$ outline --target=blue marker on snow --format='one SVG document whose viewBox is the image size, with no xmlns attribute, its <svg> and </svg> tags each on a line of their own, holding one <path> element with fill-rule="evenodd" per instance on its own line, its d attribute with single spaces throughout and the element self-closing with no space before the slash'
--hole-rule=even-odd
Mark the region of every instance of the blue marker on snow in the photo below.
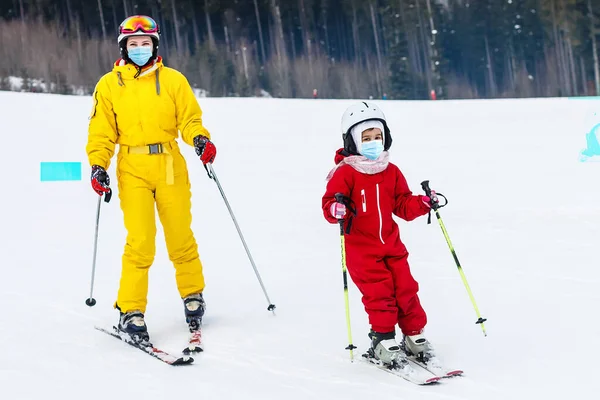
<svg viewBox="0 0 600 400">
<path fill-rule="evenodd" d="M 593 110 L 588 110 L 585 120 L 586 129 L 590 127 L 585 135 L 586 141 L 586 148 L 581 151 L 579 155 L 579 162 L 600 162 L 600 145 L 599 141 L 600 137 L 600 112 L 596 111 L 598 106 L 594 106 Z"/>
<path fill-rule="evenodd" d="M 40 178 L 41 182 L 60 181 L 77 181 L 81 180 L 81 162 L 40 162 Z"/>
</svg>

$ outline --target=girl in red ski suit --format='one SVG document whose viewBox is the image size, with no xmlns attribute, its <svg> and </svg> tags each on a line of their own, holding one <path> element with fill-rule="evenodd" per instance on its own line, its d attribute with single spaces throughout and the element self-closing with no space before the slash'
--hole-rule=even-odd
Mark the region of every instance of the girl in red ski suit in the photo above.
<svg viewBox="0 0 600 400">
<path fill-rule="evenodd" d="M 383 151 L 379 157 L 370 164 L 362 156 L 363 162 L 346 162 L 352 159 L 357 160 L 356 147 L 352 146 L 350 134 L 345 135 L 345 147 L 337 151 L 335 157 L 336 168 L 330 172 L 325 194 L 322 199 L 322 207 L 325 218 L 331 223 L 338 223 L 338 219 L 332 214 L 332 206 L 336 206 L 335 194 L 340 193 L 350 199 L 351 208 L 355 208 L 355 216 L 351 212 L 345 213 L 344 220 L 346 263 L 348 271 L 352 279 L 362 294 L 362 300 L 373 331 L 381 333 L 393 332 L 397 323 L 405 336 L 419 335 L 427 323 L 427 316 L 421 305 L 417 294 L 419 287 L 411 273 L 407 259 L 408 252 L 399 235 L 399 229 L 391 215 L 395 215 L 407 221 L 411 221 L 430 212 L 429 197 L 421 195 L 413 195 L 408 186 L 405 178 L 397 166 L 388 161 L 387 151 Z M 386 147 L 392 142 L 387 125 L 384 120 Z"/>
</svg>

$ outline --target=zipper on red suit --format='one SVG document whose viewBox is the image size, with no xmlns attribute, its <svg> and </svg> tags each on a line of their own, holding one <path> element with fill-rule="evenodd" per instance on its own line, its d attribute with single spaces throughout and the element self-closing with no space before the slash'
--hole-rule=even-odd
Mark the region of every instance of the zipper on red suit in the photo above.
<svg viewBox="0 0 600 400">
<path fill-rule="evenodd" d="M 376 184 L 377 204 L 378 211 L 379 215 L 379 236 L 382 243 L 382 244 L 386 244 L 385 243 L 382 237 L 382 216 L 380 204 L 379 185 L 380 184 Z M 365 203 L 363 201 L 363 208 Z"/>
</svg>

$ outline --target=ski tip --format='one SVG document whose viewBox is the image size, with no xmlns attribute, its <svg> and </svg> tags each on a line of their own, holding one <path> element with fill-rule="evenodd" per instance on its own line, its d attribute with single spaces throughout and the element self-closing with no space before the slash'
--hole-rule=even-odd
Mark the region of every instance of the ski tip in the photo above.
<svg viewBox="0 0 600 400">
<path fill-rule="evenodd" d="M 180 358 L 171 363 L 171 365 L 176 366 L 182 365 L 186 365 L 190 364 L 194 362 L 194 358 L 188 356 L 184 356 Z"/>
<path fill-rule="evenodd" d="M 461 376 L 464 372 L 461 370 L 453 370 L 446 373 L 445 377 L 450 377 Z"/>
<path fill-rule="evenodd" d="M 425 385 L 430 384 L 434 384 L 440 381 L 441 379 L 442 378 L 435 376 L 437 377 L 433 377 L 426 380 L 424 382 Z"/>
<path fill-rule="evenodd" d="M 187 347 L 181 352 L 185 355 L 188 355 L 196 353 L 199 353 L 204 351 L 203 348 L 202 348 L 198 346 L 193 346 L 195 347 Z"/>
</svg>

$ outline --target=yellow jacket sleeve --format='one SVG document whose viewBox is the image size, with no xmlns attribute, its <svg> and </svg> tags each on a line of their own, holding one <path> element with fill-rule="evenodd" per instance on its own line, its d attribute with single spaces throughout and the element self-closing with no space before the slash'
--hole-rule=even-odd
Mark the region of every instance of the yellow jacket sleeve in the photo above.
<svg viewBox="0 0 600 400">
<path fill-rule="evenodd" d="M 181 132 L 182 139 L 189 145 L 194 146 L 193 138 L 198 135 L 202 135 L 210 139 L 211 137 L 207 129 L 203 126 L 202 117 L 202 111 L 191 87 L 186 77 L 182 74 L 178 72 L 177 74 L 179 82 L 176 86 L 176 91 L 175 95 L 176 101 L 177 129 Z"/>
<path fill-rule="evenodd" d="M 93 98 L 94 106 L 89 118 L 88 139 L 86 150 L 90 165 L 98 165 L 106 169 L 110 166 L 110 161 L 114 154 L 117 137 L 117 130 L 115 116 L 112 105 L 110 90 L 106 80 L 109 76 L 104 76 L 98 83 L 93 94 Z"/>
</svg>

